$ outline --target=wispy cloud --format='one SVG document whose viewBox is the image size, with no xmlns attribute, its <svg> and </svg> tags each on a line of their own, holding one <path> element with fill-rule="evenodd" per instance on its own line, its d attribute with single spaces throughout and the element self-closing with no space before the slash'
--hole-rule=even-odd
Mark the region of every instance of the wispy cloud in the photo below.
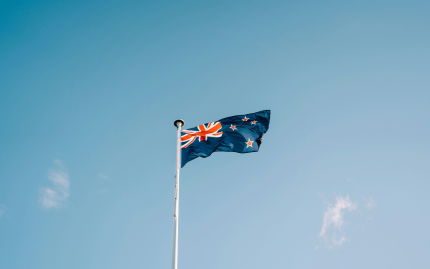
<svg viewBox="0 0 430 269">
<path fill-rule="evenodd" d="M 109 179 L 109 176 L 101 173 L 100 174 L 99 172 L 98 177 L 104 179 Z"/>
<path fill-rule="evenodd" d="M 338 246 L 342 245 L 345 241 L 350 241 L 348 240 L 343 236 L 338 239 L 334 234 L 331 239 L 331 241 L 334 245 Z"/>
<path fill-rule="evenodd" d="M 6 206 L 2 204 L 0 204 L 0 217 L 1 217 L 5 214 L 6 210 Z"/>
<path fill-rule="evenodd" d="M 369 210 L 373 209 L 376 205 L 376 201 L 373 198 L 369 197 L 368 198 L 364 197 L 363 198 L 364 202 L 365 200 L 364 207 Z"/>
<path fill-rule="evenodd" d="M 59 160 L 54 160 L 53 164 L 57 165 L 55 169 L 48 169 L 48 180 L 52 183 L 52 187 L 45 187 L 41 188 L 40 194 L 40 198 L 39 200 L 43 207 L 48 208 L 57 208 L 66 202 L 69 196 L 70 192 L 70 185 L 69 176 L 66 172 L 65 166 L 63 162 Z"/>
<path fill-rule="evenodd" d="M 348 211 L 352 211 L 356 209 L 357 205 L 351 201 L 348 195 L 344 197 L 340 196 L 336 198 L 336 204 L 329 204 L 324 212 L 323 217 L 323 224 L 319 236 L 332 245 L 340 246 L 341 245 L 348 240 L 344 237 L 338 237 L 335 230 L 340 230 L 344 224 L 344 213 Z"/>
</svg>

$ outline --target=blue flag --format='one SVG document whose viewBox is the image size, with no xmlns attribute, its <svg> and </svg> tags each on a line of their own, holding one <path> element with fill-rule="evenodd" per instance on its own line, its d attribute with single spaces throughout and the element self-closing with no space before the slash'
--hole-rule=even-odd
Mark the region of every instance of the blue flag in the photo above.
<svg viewBox="0 0 430 269">
<path fill-rule="evenodd" d="M 188 162 L 198 157 L 208 158 L 214 152 L 220 151 L 244 153 L 257 152 L 262 142 L 262 138 L 269 128 L 270 116 L 270 110 L 264 110 L 262 111 L 250 114 L 234 116 L 222 119 L 218 121 L 200 125 L 193 128 L 181 131 L 182 167 Z"/>
</svg>

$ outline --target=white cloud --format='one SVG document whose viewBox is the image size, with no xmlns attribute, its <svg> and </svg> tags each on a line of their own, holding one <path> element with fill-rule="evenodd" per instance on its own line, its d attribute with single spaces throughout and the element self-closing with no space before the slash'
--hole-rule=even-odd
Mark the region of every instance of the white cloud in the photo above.
<svg viewBox="0 0 430 269">
<path fill-rule="evenodd" d="M 340 246 L 341 245 L 346 241 L 349 241 L 343 236 L 340 238 L 338 240 L 334 234 L 332 238 L 331 237 L 331 241 L 332 241 L 334 245 Z"/>
<path fill-rule="evenodd" d="M 344 224 L 343 216 L 346 211 L 352 211 L 356 209 L 357 205 L 351 201 L 348 195 L 345 197 L 340 196 L 336 198 L 336 202 L 334 205 L 328 204 L 323 216 L 323 225 L 319 234 L 319 238 L 320 237 L 326 240 L 325 241 L 330 243 L 330 244 L 339 246 L 343 244 L 347 240 L 344 236 L 338 238 L 335 231 L 341 229 Z M 331 236 L 328 236 L 329 232 Z"/>
<path fill-rule="evenodd" d="M 363 198 L 365 201 L 364 207 L 369 210 L 373 209 L 376 205 L 376 201 L 373 198 L 369 197 L 368 198 L 364 197 Z"/>
<path fill-rule="evenodd" d="M 109 176 L 101 173 L 100 174 L 99 172 L 98 177 L 104 179 L 109 179 Z"/>
<path fill-rule="evenodd" d="M 57 159 L 56 159 L 52 162 L 61 169 L 64 170 L 66 169 L 64 164 L 61 160 Z"/>
<path fill-rule="evenodd" d="M 48 169 L 48 180 L 51 181 L 52 185 L 51 187 L 43 187 L 40 192 L 40 202 L 44 208 L 57 208 L 61 206 L 66 201 L 69 196 L 70 190 L 70 186 L 69 175 L 65 171 L 65 167 L 62 161 L 58 160 L 54 160 L 54 164 L 58 167 L 55 169 Z"/>
<path fill-rule="evenodd" d="M 2 204 L 0 204 L 0 217 L 2 217 L 6 211 L 6 206 Z"/>
</svg>

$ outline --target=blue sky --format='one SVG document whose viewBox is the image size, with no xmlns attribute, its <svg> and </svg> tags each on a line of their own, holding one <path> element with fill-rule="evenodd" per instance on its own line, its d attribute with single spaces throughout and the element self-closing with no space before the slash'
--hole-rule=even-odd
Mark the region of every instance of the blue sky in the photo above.
<svg viewBox="0 0 430 269">
<path fill-rule="evenodd" d="M 209 158 L 192 160 L 181 172 L 181 195 L 179 233 L 179 268 L 430 268 L 430 234 L 430 180 L 430 126 L 430 2 L 424 1 L 107 1 L 4 1 L 0 5 L 0 267 L 9 269 L 92 268 L 170 268 L 175 162 L 175 119 L 184 118 L 187 128 L 226 117 L 268 109 L 272 111 L 271 125 L 260 151 L 252 154 L 216 153 Z"/>
</svg>

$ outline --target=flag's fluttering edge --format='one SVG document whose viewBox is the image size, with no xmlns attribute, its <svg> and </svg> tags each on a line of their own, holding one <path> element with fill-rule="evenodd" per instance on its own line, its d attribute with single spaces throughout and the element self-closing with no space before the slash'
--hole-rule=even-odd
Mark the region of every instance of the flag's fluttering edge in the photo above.
<svg viewBox="0 0 430 269">
<path fill-rule="evenodd" d="M 205 158 L 218 151 L 244 153 L 257 152 L 262 142 L 262 138 L 269 128 L 270 116 L 270 110 L 265 110 L 256 113 L 234 116 L 222 119 L 218 121 L 200 125 L 196 127 L 182 131 L 181 139 L 182 157 L 182 168 L 188 162 L 198 157 Z"/>
</svg>

